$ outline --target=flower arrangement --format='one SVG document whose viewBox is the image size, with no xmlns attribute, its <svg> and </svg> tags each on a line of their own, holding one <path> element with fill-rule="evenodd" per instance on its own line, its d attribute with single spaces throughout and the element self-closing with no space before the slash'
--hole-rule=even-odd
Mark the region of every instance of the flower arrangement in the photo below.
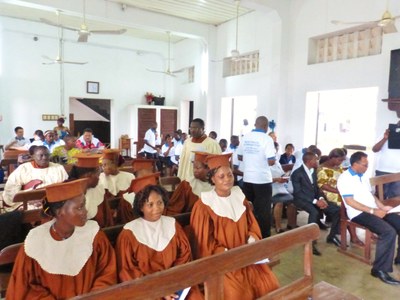
<svg viewBox="0 0 400 300">
<path fill-rule="evenodd" d="M 147 104 L 151 104 L 153 101 L 154 95 L 151 93 L 150 92 L 146 92 L 145 96 Z"/>
</svg>

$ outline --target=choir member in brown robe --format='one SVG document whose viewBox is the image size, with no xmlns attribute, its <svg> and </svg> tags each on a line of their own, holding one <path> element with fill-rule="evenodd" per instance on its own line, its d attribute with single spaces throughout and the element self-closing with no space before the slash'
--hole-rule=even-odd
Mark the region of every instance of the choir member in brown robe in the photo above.
<svg viewBox="0 0 400 300">
<path fill-rule="evenodd" d="M 208 156 L 206 161 L 210 169 L 210 179 L 215 188 L 211 191 L 202 193 L 200 200 L 195 203 L 191 216 L 191 225 L 193 229 L 195 242 L 194 250 L 195 258 L 199 258 L 223 252 L 261 239 L 261 233 L 257 222 L 252 212 L 249 204 L 239 187 L 233 186 L 234 178 L 229 160 L 231 154 L 224 154 L 222 155 L 212 155 Z M 278 280 L 266 264 L 254 264 L 232 272 L 227 273 L 224 278 L 224 298 L 233 300 L 240 299 L 256 299 L 279 287 Z"/>
<path fill-rule="evenodd" d="M 71 171 L 71 177 L 77 179 L 86 178 L 88 179 L 86 195 L 86 203 L 85 205 L 88 212 L 88 219 L 96 220 L 101 228 L 112 226 L 114 225 L 113 215 L 106 197 L 106 190 L 103 184 L 99 182 L 100 168 L 100 161 L 101 155 L 88 153 L 79 153 L 73 157 L 77 160 Z"/>
<path fill-rule="evenodd" d="M 196 151 L 194 156 L 193 167 L 193 175 L 195 176 L 190 179 L 182 181 L 176 188 L 168 202 L 166 215 L 174 215 L 178 214 L 192 211 L 193 206 L 195 202 L 199 199 L 201 192 L 206 191 L 210 191 L 212 188 L 211 184 L 208 181 L 208 172 L 209 170 L 205 162 L 206 158 L 210 153 Z"/>
<path fill-rule="evenodd" d="M 134 205 L 134 212 L 140 217 L 126 224 L 119 236 L 117 241 L 116 248 L 118 267 L 118 273 L 120 281 L 127 281 L 160 271 L 189 262 L 191 259 L 191 251 L 189 242 L 183 230 L 173 217 L 162 216 L 167 200 L 167 191 L 158 185 L 148 185 L 136 194 Z M 188 299 L 202 299 L 203 297 L 197 287 L 192 287 L 188 295 Z M 166 299 L 174 299 L 175 294 L 163 297 Z M 139 186 L 143 186 L 147 183 L 143 179 Z"/>
<path fill-rule="evenodd" d="M 47 214 L 51 214 L 55 219 L 31 230 L 17 256 L 7 289 L 6 300 L 43 299 L 66 299 L 96 290 L 107 288 L 117 282 L 115 253 L 107 238 L 95 221 L 87 220 L 87 212 L 85 206 L 86 179 L 82 179 L 65 183 L 51 185 L 46 187 L 46 195 L 43 208 Z"/>
</svg>

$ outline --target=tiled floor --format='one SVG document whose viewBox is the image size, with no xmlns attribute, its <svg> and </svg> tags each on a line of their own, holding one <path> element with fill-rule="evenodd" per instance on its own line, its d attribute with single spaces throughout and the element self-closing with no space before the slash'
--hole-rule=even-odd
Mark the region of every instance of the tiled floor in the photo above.
<svg viewBox="0 0 400 300">
<path fill-rule="evenodd" d="M 391 300 L 400 299 L 400 286 L 394 286 L 386 284 L 375 278 L 370 275 L 371 266 L 339 253 L 334 245 L 325 242 L 328 231 L 321 231 L 321 236 L 318 241 L 318 249 L 322 252 L 322 256 L 313 256 L 314 282 L 325 281 L 353 294 L 354 295 L 366 300 Z M 300 277 L 303 271 L 303 248 L 297 248 L 281 255 L 280 260 L 280 264 L 274 267 L 273 270 L 282 284 L 288 283 Z M 298 216 L 298 225 L 306 225 L 307 213 L 301 212 Z M 393 277 L 400 279 L 400 267 L 394 265 Z"/>
</svg>

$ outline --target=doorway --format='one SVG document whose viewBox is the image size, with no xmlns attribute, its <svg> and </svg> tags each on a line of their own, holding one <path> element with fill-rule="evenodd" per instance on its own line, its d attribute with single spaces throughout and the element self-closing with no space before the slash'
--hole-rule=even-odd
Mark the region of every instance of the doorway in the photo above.
<svg viewBox="0 0 400 300">
<path fill-rule="evenodd" d="M 305 123 L 304 145 L 316 144 L 321 150 L 323 154 L 328 154 L 333 148 L 342 147 L 345 145 L 351 145 L 365 147 L 368 153 L 375 142 L 375 135 L 376 113 L 378 94 L 379 90 L 378 87 L 369 87 L 365 88 L 345 89 L 340 90 L 307 92 Z M 353 153 L 349 151 L 349 156 Z"/>
<path fill-rule="evenodd" d="M 93 135 L 107 146 L 110 144 L 111 138 L 110 134 L 111 132 L 111 99 L 101 99 L 79 98 L 70 97 L 70 123 L 69 125 L 72 132 L 75 136 L 80 136 L 85 128 L 91 128 L 93 131 Z"/>
<path fill-rule="evenodd" d="M 243 120 L 246 119 L 250 127 L 253 128 L 253 124 L 255 123 L 257 103 L 257 96 L 235 96 L 233 97 L 225 97 L 221 99 L 221 114 L 220 137 L 225 139 L 230 140 L 231 135 L 236 135 L 240 137 L 243 130 Z"/>
</svg>

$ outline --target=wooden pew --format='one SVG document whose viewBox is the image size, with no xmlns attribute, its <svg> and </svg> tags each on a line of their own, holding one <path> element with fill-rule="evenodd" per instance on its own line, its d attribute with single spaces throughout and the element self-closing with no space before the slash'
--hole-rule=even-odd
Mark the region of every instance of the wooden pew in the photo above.
<svg viewBox="0 0 400 300">
<path fill-rule="evenodd" d="M 372 177 L 370 178 L 370 182 L 371 186 L 376 186 L 377 195 L 378 199 L 382 201 L 386 204 L 391 206 L 395 206 L 400 205 L 400 197 L 393 198 L 389 199 L 384 199 L 384 196 L 383 185 L 389 183 L 393 182 L 400 181 L 400 171 L 399 173 L 389 174 L 378 176 Z"/>
<path fill-rule="evenodd" d="M 13 201 L 15 203 L 22 203 L 23 209 L 26 210 L 28 209 L 28 202 L 37 201 L 42 200 L 45 195 L 45 189 L 43 188 L 44 189 L 39 189 L 19 192 L 14 196 Z"/>
<path fill-rule="evenodd" d="M 244 267 L 262 259 L 278 254 L 300 245 L 304 245 L 304 276 L 258 299 L 306 299 L 311 296 L 314 300 L 360 299 L 340 289 L 325 282 L 321 282 L 314 286 L 313 282 L 312 259 L 312 241 L 319 237 L 319 227 L 315 224 L 310 224 L 258 242 L 243 246 L 218 254 L 198 260 L 160 272 L 155 273 L 141 278 L 116 285 L 106 289 L 75 297 L 72 299 L 79 300 L 100 299 L 104 300 L 125 299 L 155 299 L 182 289 L 188 286 L 192 286 L 204 282 L 205 284 L 205 300 L 224 300 L 223 289 L 223 277 L 225 273 Z"/>
</svg>

